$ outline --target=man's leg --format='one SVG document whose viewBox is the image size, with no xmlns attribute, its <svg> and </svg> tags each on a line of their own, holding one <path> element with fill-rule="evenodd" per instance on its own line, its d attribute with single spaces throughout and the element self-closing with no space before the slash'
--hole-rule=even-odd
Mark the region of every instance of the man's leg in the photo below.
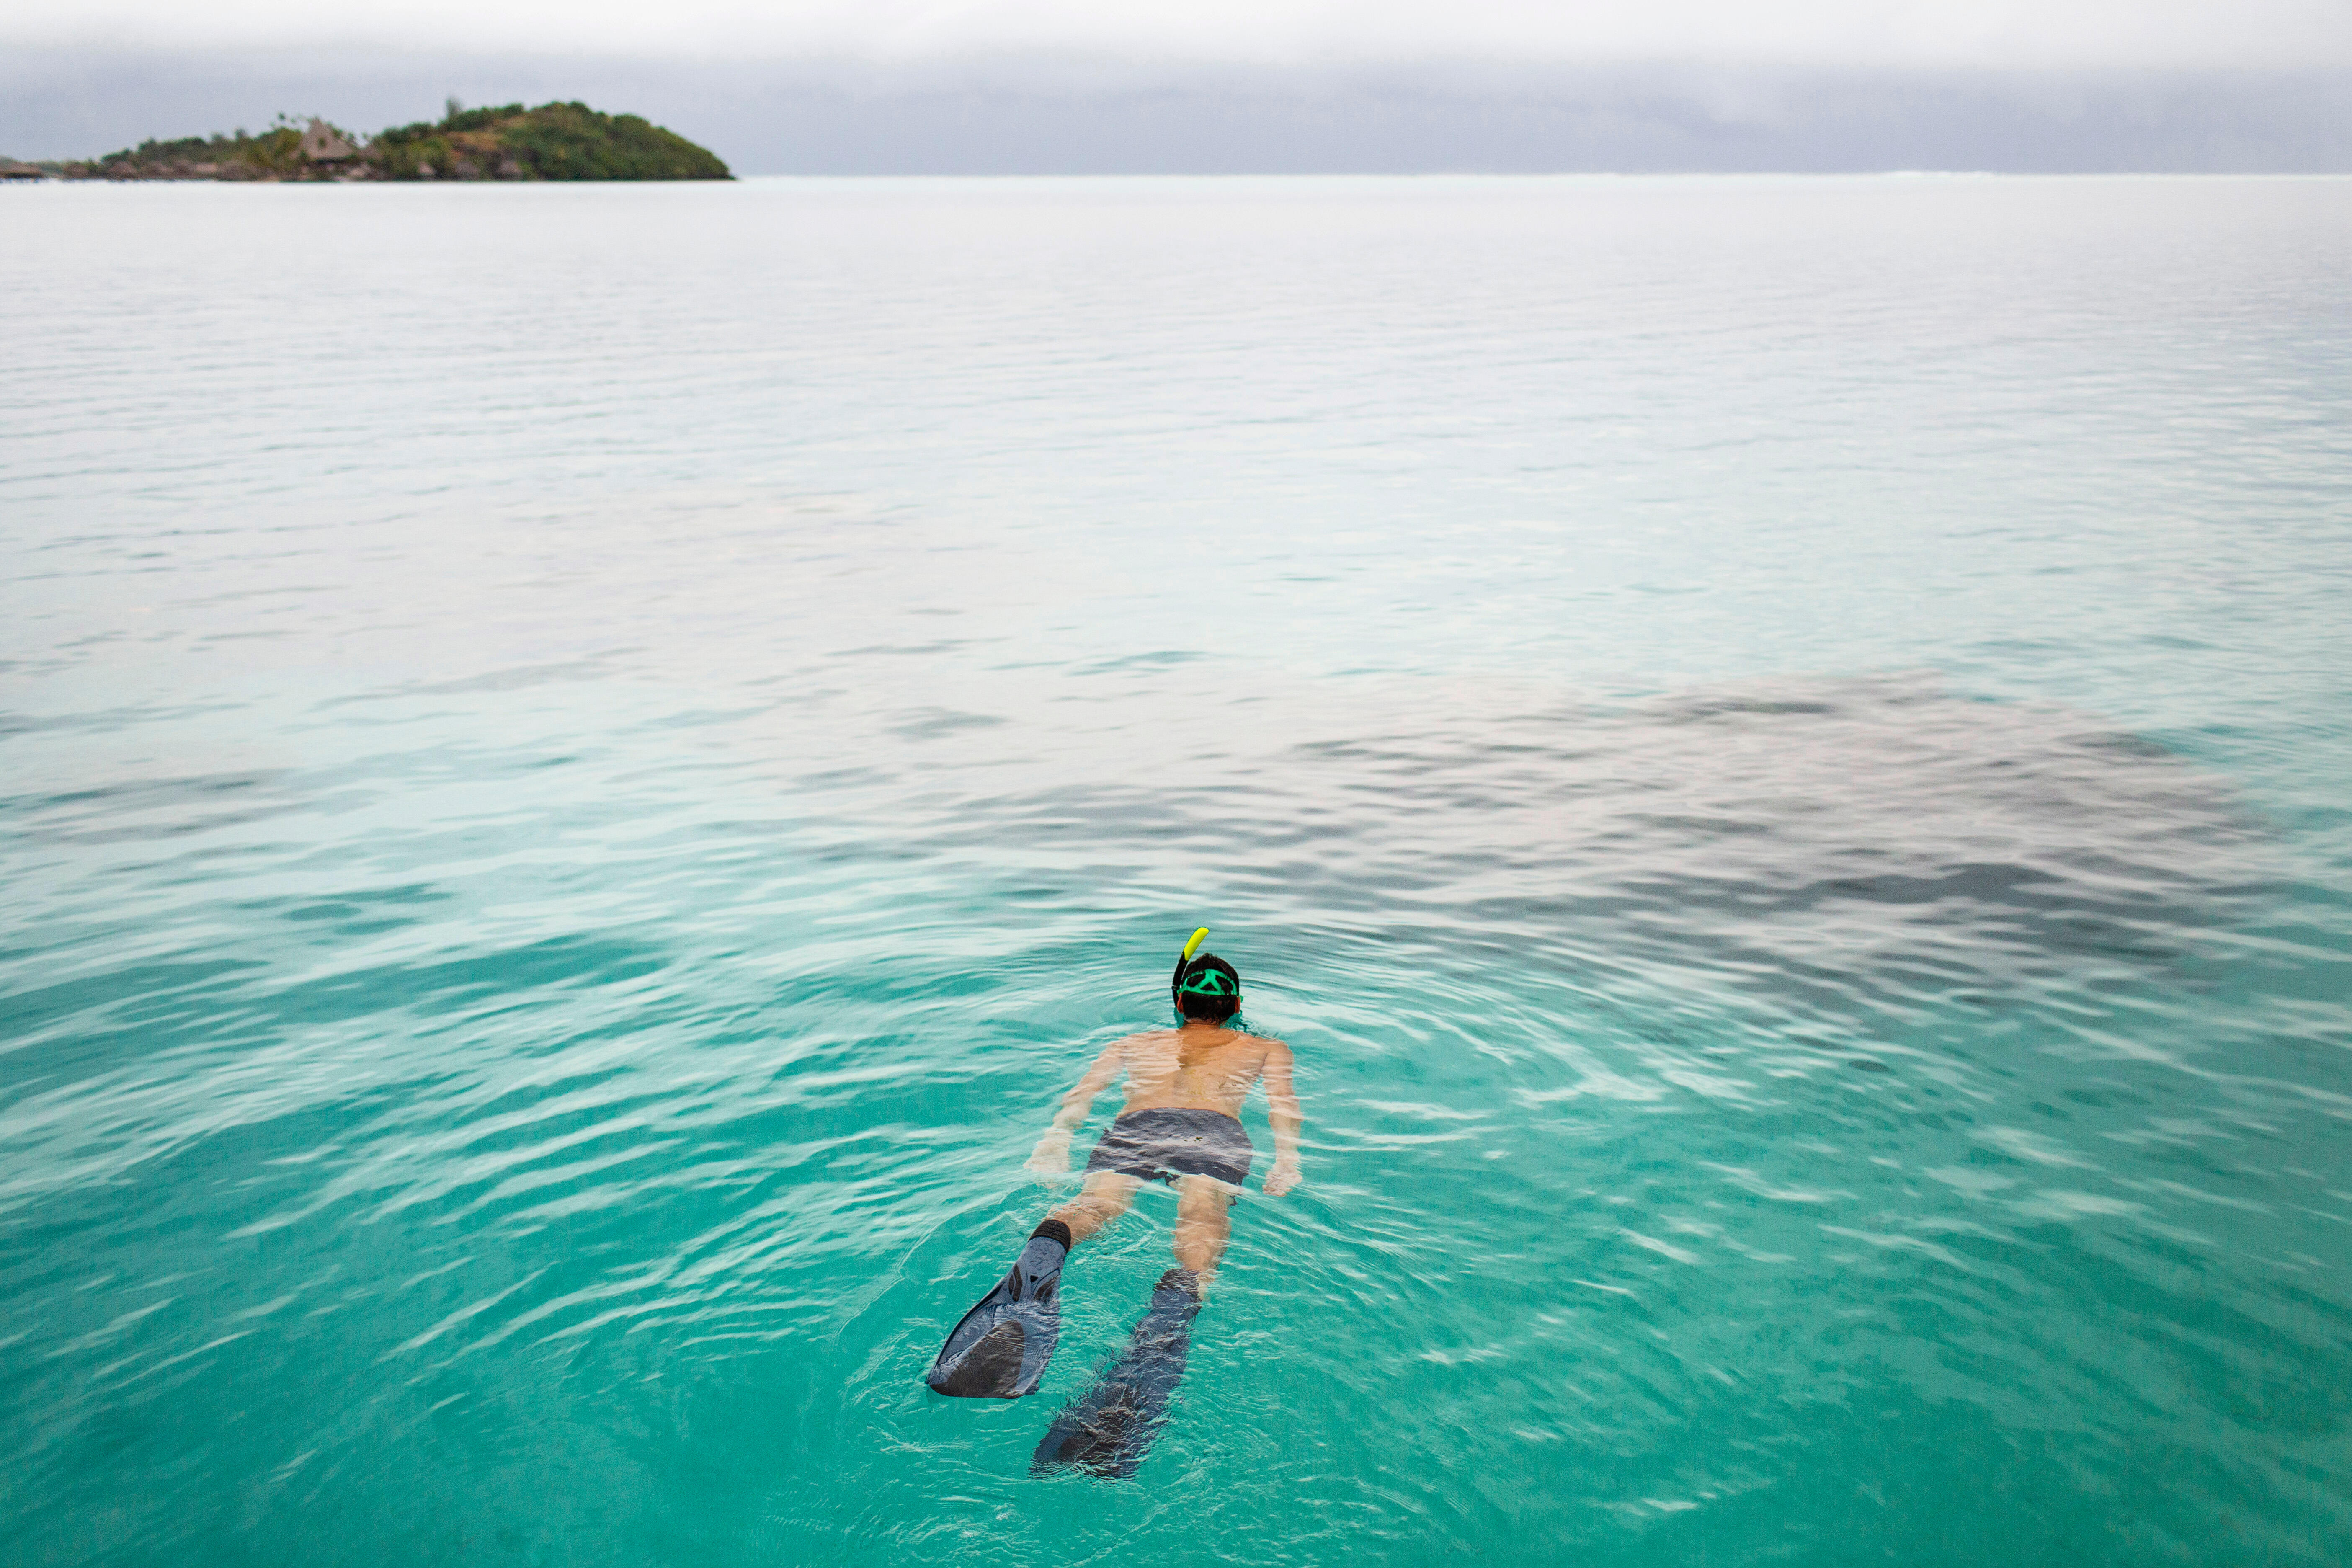
<svg viewBox="0 0 2352 1568">
<path fill-rule="evenodd" d="M 1049 1216 L 1069 1227 L 1073 1246 L 1096 1233 L 1128 1211 L 1142 1180 L 1138 1177 L 1107 1170 L 1087 1174 L 1079 1197 L 1057 1209 Z"/>
<path fill-rule="evenodd" d="M 1230 1227 L 1229 1211 L 1232 1201 L 1232 1188 L 1207 1175 L 1185 1174 L 1178 1180 L 1179 1211 L 1173 1238 L 1173 1250 L 1178 1265 L 1199 1275 L 1203 1283 L 1215 1272 L 1228 1242 Z"/>
<path fill-rule="evenodd" d="M 1202 1307 L 1202 1289 L 1221 1259 L 1227 1240 L 1232 1187 L 1211 1177 L 1190 1173 L 1178 1179 L 1179 1212 L 1173 1244 L 1179 1267 L 1164 1272 L 1151 1295 L 1150 1308 L 1134 1330 L 1125 1354 L 1057 1418 L 1034 1453 L 1034 1466 L 1041 1473 L 1073 1465 L 1105 1478 L 1131 1478 L 1161 1425 L 1188 1359 L 1192 1322 Z"/>
</svg>

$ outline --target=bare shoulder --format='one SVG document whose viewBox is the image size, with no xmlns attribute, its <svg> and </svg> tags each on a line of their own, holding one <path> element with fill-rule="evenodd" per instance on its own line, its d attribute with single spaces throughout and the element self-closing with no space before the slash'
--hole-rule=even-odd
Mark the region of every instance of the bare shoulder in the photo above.
<svg viewBox="0 0 2352 1568">
<path fill-rule="evenodd" d="M 1130 1051 L 1151 1041 L 1154 1037 L 1153 1032 L 1144 1031 L 1120 1037 L 1110 1042 L 1099 1054 L 1097 1060 L 1103 1062 L 1124 1061 Z"/>
<path fill-rule="evenodd" d="M 1140 1031 L 1117 1039 L 1103 1050 L 1104 1059 L 1127 1060 L 1132 1053 L 1169 1046 L 1175 1038 L 1175 1031 L 1158 1029 Z"/>
<path fill-rule="evenodd" d="M 1253 1047 L 1258 1049 L 1266 1061 L 1287 1064 L 1292 1058 L 1290 1047 L 1281 1040 L 1267 1037 L 1250 1036 L 1246 1037 Z"/>
</svg>

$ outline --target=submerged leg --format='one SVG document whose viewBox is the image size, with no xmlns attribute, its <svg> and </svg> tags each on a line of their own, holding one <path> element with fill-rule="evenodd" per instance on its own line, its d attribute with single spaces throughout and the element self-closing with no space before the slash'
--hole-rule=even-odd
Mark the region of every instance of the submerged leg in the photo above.
<svg viewBox="0 0 2352 1568">
<path fill-rule="evenodd" d="M 1226 1184 L 1208 1176 L 1188 1173 L 1178 1180 L 1179 1209 L 1172 1242 L 1174 1256 L 1180 1267 L 1200 1276 L 1204 1285 L 1218 1268 L 1229 1239 L 1232 1191 Z"/>
<path fill-rule="evenodd" d="M 1085 1240 L 1128 1211 L 1142 1181 L 1139 1177 L 1106 1170 L 1087 1174 L 1079 1197 L 1054 1211 L 1052 1218 L 1067 1226 L 1075 1242 Z"/>
<path fill-rule="evenodd" d="M 1065 1466 L 1076 1466 L 1101 1479 L 1130 1479 L 1166 1419 L 1167 1407 L 1185 1368 L 1192 1321 L 1201 1306 L 1200 1278 L 1188 1269 L 1168 1269 L 1153 1292 L 1150 1309 L 1136 1327 L 1125 1353 L 1084 1394 L 1059 1415 L 1034 1454 L 1033 1468 L 1041 1475 Z"/>
</svg>

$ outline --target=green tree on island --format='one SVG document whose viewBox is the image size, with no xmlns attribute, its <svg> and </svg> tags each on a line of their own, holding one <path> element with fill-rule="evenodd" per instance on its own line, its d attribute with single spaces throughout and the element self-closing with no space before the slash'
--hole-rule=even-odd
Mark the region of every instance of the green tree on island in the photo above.
<svg viewBox="0 0 2352 1568">
<path fill-rule="evenodd" d="M 468 110 L 454 105 L 438 123 L 421 122 L 385 131 L 370 143 L 366 155 L 380 160 L 385 178 L 502 178 L 534 180 L 673 180 L 732 178 L 725 163 L 707 150 L 636 115 L 606 115 L 575 101 L 549 103 L 528 110 L 520 104 Z"/>
</svg>

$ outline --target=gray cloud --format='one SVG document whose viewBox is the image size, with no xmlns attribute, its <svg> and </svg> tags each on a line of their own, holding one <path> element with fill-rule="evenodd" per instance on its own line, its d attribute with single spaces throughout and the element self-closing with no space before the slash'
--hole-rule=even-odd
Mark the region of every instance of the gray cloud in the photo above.
<svg viewBox="0 0 2352 1568">
<path fill-rule="evenodd" d="M 555 48 L 648 58 L 759 59 L 956 68 L 1003 58 L 1031 63 L 1049 56 L 1133 71 L 1211 66 L 1336 67 L 1446 61 L 1569 66 L 1657 62 L 1925 69 L 2294 68 L 2352 65 L 2352 8 L 2339 0 L 1189 0 L 1182 5 L 1105 5 L 1102 0 L 668 0 L 652 8 L 636 0 L 406 0 L 399 6 L 330 6 L 309 0 L 222 0 L 196 8 L 178 0 L 79 0 L 74 5 L 17 6 L 0 18 L 0 41 L 106 47 L 416 47 L 427 43 L 494 55 Z"/>
</svg>

